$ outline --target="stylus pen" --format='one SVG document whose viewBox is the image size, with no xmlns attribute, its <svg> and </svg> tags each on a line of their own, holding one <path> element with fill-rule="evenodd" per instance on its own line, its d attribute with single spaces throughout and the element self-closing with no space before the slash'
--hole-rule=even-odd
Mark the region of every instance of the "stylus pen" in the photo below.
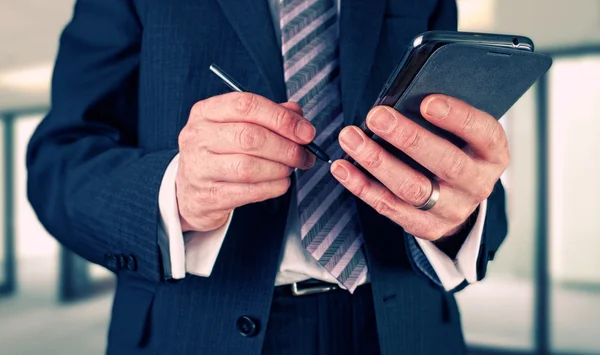
<svg viewBox="0 0 600 355">
<path fill-rule="evenodd" d="M 223 81 L 228 87 L 237 92 L 247 92 L 241 85 L 225 72 L 215 64 L 210 64 L 210 70 L 223 80 Z M 304 147 L 308 150 L 321 160 L 330 164 L 332 163 L 331 159 L 327 153 L 321 148 L 313 142 L 311 142 Z"/>
</svg>

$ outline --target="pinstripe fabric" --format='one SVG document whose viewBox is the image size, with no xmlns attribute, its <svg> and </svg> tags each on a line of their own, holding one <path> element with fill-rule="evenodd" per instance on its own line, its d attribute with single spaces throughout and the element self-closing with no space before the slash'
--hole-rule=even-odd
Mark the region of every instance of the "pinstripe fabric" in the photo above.
<svg viewBox="0 0 600 355">
<path fill-rule="evenodd" d="M 405 232 L 405 238 L 408 250 L 411 257 L 409 260 L 412 260 L 417 269 L 421 272 L 426 276 L 438 286 L 443 288 L 443 285 L 433 267 L 413 236 Z"/>
<path fill-rule="evenodd" d="M 340 92 L 340 77 L 338 56 L 337 9 L 332 0 L 282 0 L 281 5 L 280 22 L 285 79 L 288 99 L 299 103 L 302 107 L 306 117 L 316 128 L 318 133 L 314 142 L 320 145 L 333 157 L 341 156 L 342 152 L 337 141 L 337 136 L 344 124 Z M 300 215 L 302 244 L 311 255 L 350 291 L 353 293 L 358 283 L 368 272 L 363 249 L 363 238 L 357 217 L 353 198 L 350 193 L 331 176 L 328 164 L 321 163 L 312 169 L 297 173 L 298 211 Z"/>
<path fill-rule="evenodd" d="M 288 287 L 279 287 L 275 289 L 270 315 L 262 351 L 262 355 L 318 355 L 341 354 L 379 355 L 380 353 L 371 284 L 359 287 L 353 295 L 343 291 L 317 294 L 307 297 L 296 297 L 291 295 Z"/>
</svg>

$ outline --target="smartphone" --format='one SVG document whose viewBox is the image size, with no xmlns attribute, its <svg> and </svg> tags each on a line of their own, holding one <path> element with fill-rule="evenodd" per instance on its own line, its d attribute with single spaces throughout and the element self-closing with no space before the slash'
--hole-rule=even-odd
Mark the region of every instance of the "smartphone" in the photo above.
<svg viewBox="0 0 600 355">
<path fill-rule="evenodd" d="M 408 86 L 432 54 L 442 46 L 453 43 L 464 43 L 494 47 L 509 48 L 533 52 L 534 45 L 531 39 L 522 36 L 450 31 L 431 31 L 419 35 L 410 43 L 399 63 L 389 77 L 389 78 L 382 88 L 374 105 L 385 105 L 393 107 Z"/>
<path fill-rule="evenodd" d="M 534 43 L 529 37 L 515 35 L 448 31 L 431 31 L 420 34 L 412 40 L 381 90 L 373 106 L 383 105 L 392 107 L 410 119 L 462 148 L 466 143 L 458 137 L 431 124 L 420 115 L 420 102 L 429 94 L 437 93 L 456 97 L 499 119 L 551 65 L 551 58 L 534 52 Z M 400 159 L 417 168 L 415 162 L 400 151 L 370 131 L 365 121 L 359 126 L 366 134 Z M 344 159 L 354 162 L 349 156 L 345 154 Z"/>
</svg>

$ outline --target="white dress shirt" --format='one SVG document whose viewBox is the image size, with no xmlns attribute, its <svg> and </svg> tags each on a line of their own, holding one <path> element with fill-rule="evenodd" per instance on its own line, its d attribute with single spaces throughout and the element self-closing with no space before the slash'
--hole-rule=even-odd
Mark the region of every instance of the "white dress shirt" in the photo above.
<svg viewBox="0 0 600 355">
<path fill-rule="evenodd" d="M 167 168 L 162 181 L 159 194 L 159 205 L 161 220 L 159 231 L 169 242 L 169 248 L 172 278 L 183 279 L 187 273 L 209 278 L 235 211 L 230 216 L 228 221 L 220 228 L 207 232 L 182 232 L 176 198 L 175 181 L 178 167 L 179 155 L 177 155 Z M 472 284 L 478 280 L 476 266 L 486 213 L 487 201 L 481 203 L 478 217 L 470 233 L 459 251 L 455 260 L 451 259 L 431 242 L 416 238 L 419 245 L 428 259 L 445 289 L 449 291 L 455 288 L 465 280 Z M 287 220 L 283 252 L 274 286 L 289 284 L 309 279 L 316 279 L 337 284 L 342 288 L 345 288 L 302 247 L 300 236 L 300 225 L 294 189 Z M 276 34 L 279 39 L 279 0 L 269 0 Z M 368 282 L 368 275 L 359 284 Z M 405 237 L 399 234 L 399 238 Z"/>
</svg>

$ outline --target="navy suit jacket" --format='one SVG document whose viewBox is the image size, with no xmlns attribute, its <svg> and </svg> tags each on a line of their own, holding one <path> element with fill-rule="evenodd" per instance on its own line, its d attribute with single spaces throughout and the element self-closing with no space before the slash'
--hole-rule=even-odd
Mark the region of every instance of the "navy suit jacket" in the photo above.
<svg viewBox="0 0 600 355">
<path fill-rule="evenodd" d="M 194 102 L 229 91 L 207 67 L 215 61 L 250 90 L 278 102 L 286 101 L 281 59 L 267 0 L 78 0 L 73 17 L 61 37 L 52 86 L 52 107 L 30 141 L 27 159 L 29 177 L 28 188 L 29 199 L 43 225 L 60 243 L 92 262 L 113 270 L 118 277 L 109 335 L 108 354 L 257 354 L 261 352 L 284 233 L 289 195 L 237 209 L 210 278 L 190 276 L 178 282 L 168 282 L 157 238 L 159 187 L 166 167 L 178 151 L 178 136 Z M 360 203 L 360 218 L 363 226 L 382 354 L 460 354 L 465 350 L 455 298 L 416 270 L 408 256 L 401 228 Z M 344 113 L 348 124 L 361 122 L 409 41 L 417 34 L 430 29 L 457 29 L 457 15 L 454 0 L 341 0 L 340 66 Z M 499 183 L 489 200 L 486 224 L 478 262 L 479 278 L 484 276 L 486 266 L 506 235 L 503 188 Z M 255 337 L 243 337 L 236 328 L 236 320 L 246 314 L 261 327 Z"/>
</svg>

